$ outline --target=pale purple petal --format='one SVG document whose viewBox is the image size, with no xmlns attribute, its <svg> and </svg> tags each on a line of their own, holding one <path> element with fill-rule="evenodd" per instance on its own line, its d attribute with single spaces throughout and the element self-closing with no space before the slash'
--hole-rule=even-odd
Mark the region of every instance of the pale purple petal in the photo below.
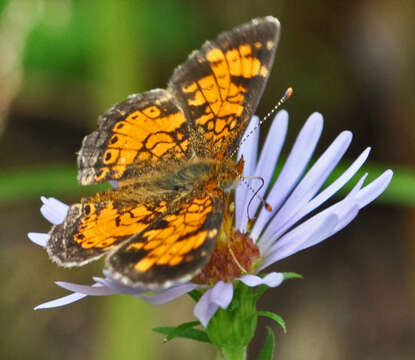
<svg viewBox="0 0 415 360">
<path fill-rule="evenodd" d="M 262 269 L 277 261 L 282 259 L 307 248 L 313 246 L 331 236 L 343 228 L 357 216 L 359 209 L 357 197 L 367 175 L 366 173 L 358 182 L 351 191 L 345 198 L 321 212 L 315 215 L 283 236 L 268 250 L 263 252 L 265 259 L 264 263 L 259 267 Z"/>
<path fill-rule="evenodd" d="M 247 275 L 243 275 L 243 276 L 239 278 L 239 280 L 249 287 L 255 287 L 261 285 L 262 285 L 262 278 L 256 275 L 248 274 Z"/>
<path fill-rule="evenodd" d="M 39 305 L 34 308 L 34 310 L 45 309 L 63 306 L 67 305 L 82 299 L 86 297 L 88 295 L 78 293 L 75 293 L 68 295 Z"/>
<path fill-rule="evenodd" d="M 91 296 L 105 296 L 119 294 L 117 290 L 104 286 L 101 284 L 96 283 L 91 286 L 78 284 L 67 282 L 56 281 L 55 283 L 59 286 L 65 289 L 73 292 Z"/>
<path fill-rule="evenodd" d="M 103 269 L 102 271 L 105 276 L 106 279 L 111 279 L 112 281 L 111 273 L 112 272 L 106 269 Z"/>
<path fill-rule="evenodd" d="M 275 183 L 267 197 L 266 200 L 274 209 L 270 212 L 262 208 L 258 217 L 250 234 L 251 238 L 256 241 L 266 225 L 272 217 L 277 211 L 293 189 L 301 177 L 313 153 L 321 134 L 323 123 L 323 119 L 320 113 L 313 113 L 308 119 L 301 130 L 289 155 Z"/>
<path fill-rule="evenodd" d="M 311 200 L 301 211 L 298 216 L 302 218 L 322 204 L 330 198 L 350 180 L 362 166 L 366 160 L 370 152 L 370 148 L 367 148 L 352 164 L 344 173 L 331 184 Z"/>
<path fill-rule="evenodd" d="M 67 213 L 69 209 L 69 206 L 58 200 L 54 198 L 41 197 L 41 200 L 43 203 L 40 210 L 42 214 L 48 221 L 54 225 L 57 225 L 63 222 L 66 217 Z"/>
<path fill-rule="evenodd" d="M 348 225 L 358 214 L 359 210 L 378 197 L 386 188 L 390 182 L 393 174 L 391 170 L 387 170 L 376 179 L 369 184 L 362 188 L 362 184 L 366 178 L 367 174 L 364 175 L 345 199 L 337 203 L 320 213 L 333 212 L 339 217 L 339 221 L 337 225 L 327 237 L 330 237 Z M 302 250 L 308 247 L 315 245 L 315 243 L 305 243 L 298 251 Z M 321 238 L 318 242 L 325 240 L 325 238 Z"/>
<path fill-rule="evenodd" d="M 101 284 L 106 287 L 111 288 L 117 293 L 121 294 L 130 295 L 138 295 L 149 291 L 148 289 L 144 289 L 139 287 L 133 287 L 125 285 L 117 281 L 113 280 L 109 278 L 104 279 L 99 277 L 93 277 L 93 278 L 96 282 Z"/>
<path fill-rule="evenodd" d="M 149 290 L 143 288 L 126 285 L 118 281 L 113 279 L 111 275 L 111 271 L 107 270 L 108 269 L 103 269 L 103 273 L 105 276 L 105 278 L 97 277 L 93 277 L 94 280 L 99 283 L 103 284 L 105 286 L 116 289 L 117 290 L 121 293 L 124 294 L 131 294 L 135 295 L 141 293 L 146 292 Z"/>
<path fill-rule="evenodd" d="M 256 164 L 258 147 L 259 135 L 259 130 L 258 126 L 259 122 L 259 118 L 257 116 L 253 116 L 242 138 L 240 148 L 238 152 L 238 160 L 243 156 L 245 161 L 244 168 L 244 175 L 248 175 L 253 174 Z"/>
<path fill-rule="evenodd" d="M 110 180 L 108 181 L 111 187 L 115 189 L 119 188 L 120 186 L 119 182 L 115 180 Z"/>
<path fill-rule="evenodd" d="M 392 179 L 393 175 L 393 170 L 387 170 L 376 179 L 362 189 L 357 195 L 359 203 L 359 207 L 361 208 L 365 206 L 371 202 L 379 196 L 387 187 Z"/>
<path fill-rule="evenodd" d="M 288 126 L 288 113 L 282 109 L 275 117 L 268 134 L 257 165 L 255 169 L 251 174 L 247 170 L 244 176 L 251 176 L 260 177 L 264 180 L 264 184 L 255 198 L 253 198 L 249 208 L 250 215 L 255 214 L 261 202 L 258 197 L 263 197 L 269 185 L 285 139 Z M 247 229 L 248 219 L 248 214 L 247 210 L 248 204 L 254 194 L 252 192 L 248 192 L 243 203 L 241 201 L 235 206 L 242 206 L 242 210 L 238 208 L 237 215 L 243 218 L 236 221 L 236 227 L 240 232 L 245 233 Z M 259 180 L 254 179 L 252 180 L 247 180 L 255 190 L 262 184 Z M 244 184 L 240 184 L 240 186 L 244 186 Z"/>
<path fill-rule="evenodd" d="M 284 280 L 284 276 L 282 273 L 278 273 L 275 272 L 267 274 L 263 279 L 262 278 L 264 284 L 270 287 L 276 287 L 280 285 Z"/>
<path fill-rule="evenodd" d="M 233 285 L 232 283 L 228 283 L 221 281 L 219 281 L 213 288 L 210 297 L 210 301 L 216 304 L 222 308 L 222 309 L 226 309 L 228 307 L 232 300 L 233 296 Z"/>
<path fill-rule="evenodd" d="M 303 243 L 310 241 L 314 241 L 315 238 L 326 238 L 333 230 L 338 222 L 338 217 L 334 214 L 330 214 L 324 217 L 312 218 L 298 226 L 281 238 L 283 245 L 279 246 L 275 251 L 274 248 L 269 249 L 264 261 L 258 269 L 259 271 L 274 263 L 295 253 L 296 253 Z"/>
<path fill-rule="evenodd" d="M 289 116 L 287 111 L 281 110 L 276 116 L 272 124 L 264 144 L 254 175 L 262 177 L 264 180 L 264 187 L 259 191 L 258 195 L 261 197 L 265 194 L 266 190 L 269 186 L 280 154 L 285 140 L 288 128 L 288 120 Z M 251 204 L 252 210 L 255 213 L 258 207 L 261 203 L 258 199 L 254 199 Z"/>
<path fill-rule="evenodd" d="M 296 227 L 279 239 L 278 240 L 279 235 L 277 234 L 271 239 L 273 244 L 269 250 L 260 248 L 262 253 L 266 257 L 268 252 L 272 253 L 285 246 L 292 240 L 293 234 L 297 234 L 298 229 L 306 229 L 309 227 L 308 233 L 313 232 L 316 227 L 320 226 L 319 224 L 331 214 L 335 214 L 339 220 L 343 214 L 349 212 L 351 208 L 357 205 L 356 196 L 359 190 L 360 190 L 367 175 L 366 173 L 357 183 L 347 196 L 342 200 L 315 215 L 305 222 L 297 227 Z M 302 245 L 308 240 L 302 237 L 297 236 L 295 248 L 300 249 Z"/>
<path fill-rule="evenodd" d="M 333 205 L 324 211 L 328 212 L 332 211 L 336 213 L 339 217 L 339 221 L 335 228 L 329 236 L 331 236 L 339 231 L 349 224 L 358 214 L 361 207 L 359 206 L 358 201 L 358 195 L 366 178 L 367 178 L 367 172 L 358 182 L 354 187 L 351 192 L 347 195 L 345 199 Z M 311 244 L 306 247 L 312 246 L 315 244 Z M 323 241 L 324 239 L 320 240 Z"/>
<path fill-rule="evenodd" d="M 233 283 L 226 283 L 222 281 L 218 281 L 213 288 L 209 289 L 204 293 L 195 306 L 194 310 L 194 314 L 200 321 L 203 326 L 207 327 L 208 324 L 213 315 L 215 314 L 219 307 L 226 309 L 232 301 L 233 295 Z"/>
<path fill-rule="evenodd" d="M 206 328 L 210 320 L 216 312 L 219 306 L 217 304 L 210 301 L 210 296 L 213 289 L 208 289 L 202 296 L 197 303 L 194 308 L 193 312 L 195 317 L 198 318 L 202 325 Z"/>
<path fill-rule="evenodd" d="M 50 235 L 45 233 L 39 233 L 31 232 L 27 234 L 29 239 L 34 243 L 42 247 L 46 247 L 48 241 L 50 237 Z"/>
<path fill-rule="evenodd" d="M 358 214 L 360 209 L 357 205 L 354 205 L 344 211 L 341 217 L 335 227 L 330 234 L 327 235 L 327 237 L 330 237 L 336 233 L 341 230 L 351 222 Z M 301 249 L 299 251 L 303 250 L 307 248 L 315 245 L 320 242 L 324 241 L 327 238 L 322 238 L 315 242 L 316 243 L 309 242 L 303 245 Z"/>
<path fill-rule="evenodd" d="M 264 251 L 272 245 L 272 239 L 281 235 L 285 232 L 301 218 L 297 215 L 301 210 L 313 197 L 324 183 L 332 171 L 341 159 L 352 141 L 352 135 L 349 131 L 345 131 L 340 134 L 307 173 L 293 192 L 269 224 L 261 239 L 261 246 Z"/>
<path fill-rule="evenodd" d="M 190 283 L 185 283 L 187 284 L 182 284 L 168 289 L 163 291 L 158 294 L 150 296 L 141 296 L 139 297 L 154 305 L 159 305 L 167 303 L 174 300 L 183 295 L 199 287 L 201 285 Z"/>
<path fill-rule="evenodd" d="M 328 230 L 322 233 L 317 236 L 314 236 L 309 238 L 295 250 L 295 253 L 306 249 L 310 247 L 314 246 L 319 243 L 330 237 L 346 226 L 357 216 L 359 212 L 359 208 L 356 204 L 352 202 L 348 202 L 345 207 L 342 207 L 336 214 L 338 217 L 336 225 L 329 232 L 329 228 Z"/>
<path fill-rule="evenodd" d="M 268 274 L 263 278 L 262 278 L 258 276 L 250 274 L 242 276 L 239 280 L 245 284 L 246 285 L 251 287 L 255 287 L 261 285 L 266 285 L 270 287 L 276 287 L 280 285 L 283 281 L 285 276 L 281 273 L 273 272 Z"/>
<path fill-rule="evenodd" d="M 342 214 L 339 222 L 336 226 L 333 232 L 328 236 L 331 236 L 342 229 L 350 223 L 357 215 L 360 209 L 362 208 L 378 197 L 387 187 L 392 179 L 393 173 L 391 170 L 387 170 L 375 180 L 357 192 L 356 196 L 354 197 L 355 207 Z M 309 245 L 312 246 L 313 244 Z"/>
<path fill-rule="evenodd" d="M 239 149 L 238 154 L 238 161 L 243 154 L 245 163 L 244 166 L 243 175 L 252 175 L 255 169 L 257 156 L 259 135 L 259 131 L 258 127 L 254 132 L 254 128 L 258 126 L 259 120 L 258 116 L 253 116 L 242 138 L 247 140 L 242 142 Z M 235 193 L 235 225 L 238 230 L 240 228 L 243 213 L 247 211 L 244 208 L 245 200 L 248 193 L 248 188 L 245 183 L 240 182 L 237 187 Z"/>
</svg>

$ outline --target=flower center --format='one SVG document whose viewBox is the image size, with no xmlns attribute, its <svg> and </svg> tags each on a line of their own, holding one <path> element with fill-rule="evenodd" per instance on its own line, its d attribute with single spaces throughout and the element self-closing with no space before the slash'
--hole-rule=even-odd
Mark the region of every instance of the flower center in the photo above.
<svg viewBox="0 0 415 360">
<path fill-rule="evenodd" d="M 250 237 L 241 233 L 232 226 L 233 217 L 229 213 L 225 216 L 217 241 L 217 245 L 208 263 L 201 272 L 193 281 L 197 283 L 207 284 L 211 286 L 221 280 L 226 282 L 230 282 L 244 274 L 254 271 L 260 259 L 260 254 L 259 249 Z"/>
</svg>

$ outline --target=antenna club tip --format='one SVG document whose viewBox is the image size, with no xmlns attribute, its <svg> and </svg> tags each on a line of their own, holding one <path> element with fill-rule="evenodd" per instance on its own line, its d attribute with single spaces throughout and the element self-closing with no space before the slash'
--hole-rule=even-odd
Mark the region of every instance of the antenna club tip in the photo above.
<svg viewBox="0 0 415 360">
<path fill-rule="evenodd" d="M 273 210 L 271 205 L 269 203 L 265 203 L 265 209 L 270 212 Z"/>
<path fill-rule="evenodd" d="M 293 94 L 293 90 L 290 86 L 286 91 L 284 95 L 284 98 L 287 99 Z"/>
</svg>

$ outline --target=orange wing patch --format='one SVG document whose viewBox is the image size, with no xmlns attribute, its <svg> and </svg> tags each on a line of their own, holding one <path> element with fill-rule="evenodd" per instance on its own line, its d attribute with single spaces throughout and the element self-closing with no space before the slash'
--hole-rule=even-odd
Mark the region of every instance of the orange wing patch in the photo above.
<svg viewBox="0 0 415 360">
<path fill-rule="evenodd" d="M 180 133 L 179 129 L 184 125 L 185 121 L 184 115 L 179 112 L 162 117 L 149 117 L 150 110 L 155 112 L 151 114 L 160 114 L 160 111 L 154 111 L 158 107 L 153 106 L 142 111 L 137 111 L 131 114 L 124 120 L 116 124 L 112 130 L 114 134 L 109 141 L 108 147 L 103 156 L 103 164 L 110 166 L 103 169 L 102 173 L 96 176 L 95 181 L 100 182 L 107 178 L 108 172 L 112 171 L 111 179 L 120 179 L 130 165 L 134 165 L 138 169 L 147 166 L 156 166 L 160 158 L 167 157 L 171 159 L 179 159 L 184 157 L 189 145 L 189 140 Z"/>
<path fill-rule="evenodd" d="M 125 180 L 145 174 L 157 167 L 161 167 L 167 162 L 184 160 L 189 156 L 190 148 L 188 127 L 184 115 L 174 103 L 171 94 L 164 90 L 154 90 L 146 93 L 131 96 L 125 101 L 111 109 L 99 120 L 100 129 L 85 138 L 78 158 L 79 168 L 79 182 L 84 185 L 111 180 Z"/>
<path fill-rule="evenodd" d="M 48 243 L 48 251 L 54 261 L 64 266 L 79 266 L 96 258 L 113 249 L 126 239 L 142 231 L 161 214 L 167 211 L 167 201 L 153 202 L 149 201 L 145 204 L 139 204 L 133 201 L 118 200 L 97 202 L 95 198 L 90 198 L 80 204 L 72 205 L 64 223 L 54 227 L 51 233 L 51 237 Z"/>
<path fill-rule="evenodd" d="M 212 65 L 212 69 L 216 77 L 225 75 L 227 74 L 223 71 L 228 67 L 230 76 L 241 77 L 248 79 L 258 75 L 266 77 L 268 73 L 266 66 L 262 65 L 260 60 L 255 55 L 254 57 L 253 52 L 262 47 L 260 42 L 256 42 L 258 44 L 253 46 L 248 43 L 240 45 L 238 48 L 231 49 L 224 52 L 218 48 L 214 48 L 206 53 L 206 58 Z M 227 84 L 222 84 L 219 81 L 219 86 L 224 85 L 227 87 Z M 228 66 L 223 63 L 226 61 L 230 65 Z"/>
<path fill-rule="evenodd" d="M 108 265 L 114 277 L 129 282 L 139 282 L 151 287 L 153 283 L 157 283 L 157 287 L 164 286 L 165 277 L 164 273 L 170 277 L 187 281 L 182 277 L 184 272 L 189 276 L 193 275 L 204 266 L 208 259 L 214 246 L 223 215 L 223 200 L 220 196 L 214 203 L 209 194 L 185 200 L 177 211 L 169 212 L 164 215 L 157 221 L 124 244 L 113 254 L 108 259 Z"/>
<path fill-rule="evenodd" d="M 94 248 L 101 248 L 109 251 L 119 240 L 136 234 L 145 229 L 150 222 L 154 220 L 156 216 L 166 211 L 166 202 L 162 201 L 156 208 L 150 208 L 143 204 L 126 204 L 122 205 L 118 202 L 110 202 L 103 204 L 94 204 L 90 203 L 82 205 L 85 216 L 81 217 L 78 232 L 74 234 L 74 241 L 80 245 L 83 249 Z"/>
<path fill-rule="evenodd" d="M 248 90 L 248 86 L 244 84 L 244 80 L 248 80 L 258 76 L 266 78 L 268 74 L 266 66 L 261 64 L 261 61 L 253 55 L 253 47 L 249 44 L 244 44 L 236 48 L 223 51 L 219 47 L 215 47 L 206 52 L 205 57 L 210 66 L 211 74 L 182 87 L 182 91 L 187 97 L 187 103 L 189 107 L 196 107 L 203 108 L 203 113 L 194 119 L 195 125 L 203 127 L 205 136 L 209 142 L 215 144 L 219 149 L 223 149 L 223 143 L 229 139 L 234 137 L 234 130 L 237 127 L 245 109 L 246 97 Z"/>
<path fill-rule="evenodd" d="M 262 31 L 253 31 L 253 26 L 245 26 L 228 33 L 221 34 L 215 42 L 207 42 L 200 51 L 193 53 L 188 59 L 185 64 L 177 69 L 170 80 L 169 86 L 187 117 L 191 119 L 195 126 L 205 139 L 211 156 L 223 155 L 230 152 L 236 147 L 245 128 L 256 107 L 266 82 L 273 59 L 279 35 L 278 28 L 278 23 L 265 22 L 260 25 Z"/>
<path fill-rule="evenodd" d="M 164 219 L 168 225 L 164 228 L 149 230 L 142 235 L 144 242 L 130 244 L 127 248 L 127 250 L 133 249 L 138 250 L 142 249 L 148 251 L 148 255 L 134 266 L 136 270 L 142 272 L 146 271 L 154 265 L 165 265 L 174 266 L 185 260 L 184 256 L 192 250 L 199 248 L 207 238 L 207 230 L 197 232 L 193 235 L 190 235 L 200 228 L 201 224 L 205 223 L 207 216 L 212 210 L 212 201 L 208 195 L 201 199 L 195 199 L 181 209 L 179 213 L 165 216 Z"/>
</svg>

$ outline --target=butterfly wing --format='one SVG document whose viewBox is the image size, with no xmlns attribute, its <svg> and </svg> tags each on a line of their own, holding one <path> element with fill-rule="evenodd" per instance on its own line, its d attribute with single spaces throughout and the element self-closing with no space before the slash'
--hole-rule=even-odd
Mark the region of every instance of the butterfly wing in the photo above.
<svg viewBox="0 0 415 360">
<path fill-rule="evenodd" d="M 168 203 L 173 196 L 149 196 L 144 198 L 146 189 L 142 188 L 143 196 L 143 201 L 122 199 L 118 190 L 102 193 L 90 198 L 85 199 L 80 203 L 72 205 L 63 223 L 52 227 L 47 245 L 47 251 L 52 260 L 62 266 L 69 267 L 83 265 L 100 257 L 109 251 L 113 250 L 130 237 L 140 232 L 159 216 L 166 212 Z M 126 188 L 123 188 L 122 193 L 127 195 Z"/>
<path fill-rule="evenodd" d="M 170 80 L 168 88 L 173 94 L 186 117 L 204 138 L 206 146 L 197 149 L 200 156 L 214 157 L 231 153 L 238 144 L 245 129 L 258 104 L 269 75 L 279 38 L 279 21 L 271 16 L 260 19 L 256 19 L 230 31 L 220 34 L 214 42 L 206 42 L 199 51 L 193 52 L 184 64 L 177 68 Z"/>
<path fill-rule="evenodd" d="M 84 138 L 82 146 L 78 156 L 78 180 L 83 185 L 105 182 L 109 180 L 126 180 L 162 169 L 169 163 L 177 163 L 189 158 L 191 153 L 188 127 L 185 117 L 174 102 L 172 96 L 167 90 L 156 89 L 140 94 L 131 95 L 124 101 L 116 105 L 98 119 L 99 129 Z"/>
<path fill-rule="evenodd" d="M 210 258 L 216 243 L 224 213 L 224 200 L 222 191 L 217 188 L 217 193 L 213 196 L 212 192 L 198 195 L 190 194 L 180 202 L 171 206 L 168 212 L 152 223 L 140 233 L 132 237 L 118 248 L 107 259 L 107 266 L 112 273 L 112 277 L 130 285 L 139 285 L 155 289 L 168 287 L 176 283 L 188 281 L 200 272 Z"/>
</svg>

